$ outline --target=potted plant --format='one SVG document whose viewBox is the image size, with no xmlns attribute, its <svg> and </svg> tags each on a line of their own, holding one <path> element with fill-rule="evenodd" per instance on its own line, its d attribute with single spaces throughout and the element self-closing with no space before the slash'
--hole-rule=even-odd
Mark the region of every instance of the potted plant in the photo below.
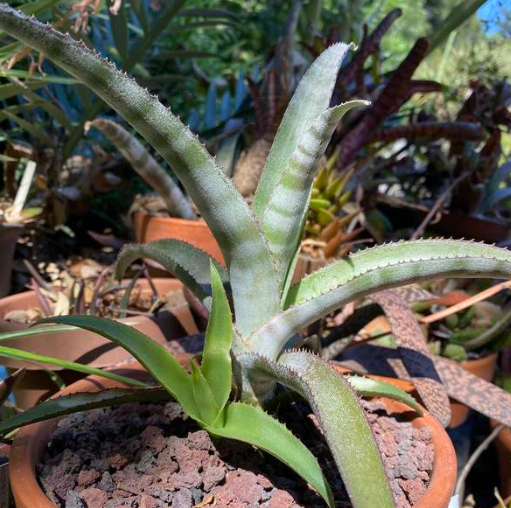
<svg viewBox="0 0 511 508">
<path fill-rule="evenodd" d="M 213 235 L 205 222 L 199 219 L 192 205 L 179 186 L 140 142 L 120 125 L 111 120 L 99 118 L 92 121 L 89 125 L 99 130 L 113 143 L 135 170 L 156 192 L 161 198 L 163 207 L 156 210 L 145 210 L 143 204 L 138 202 L 134 204 L 135 211 L 129 213 L 134 215 L 135 238 L 137 242 L 144 243 L 165 238 L 172 238 L 187 242 L 206 252 L 215 259 L 223 262 L 221 251 Z"/>
<path fill-rule="evenodd" d="M 198 332 L 194 318 L 183 295 L 183 287 L 180 281 L 173 279 L 143 279 L 136 277 L 133 282 L 125 281 L 118 285 L 109 281 L 106 270 L 103 274 L 89 279 L 72 279 L 67 281 L 68 285 L 48 284 L 41 278 L 42 287 L 34 278 L 33 283 L 35 289 L 0 299 L 0 332 L 11 332 L 10 337 L 5 335 L 1 345 L 5 348 L 14 348 L 12 356 L 1 355 L 0 364 L 9 369 L 26 369 L 25 375 L 14 391 L 17 406 L 22 409 L 29 408 L 58 390 L 59 386 L 48 372 L 48 368 L 66 383 L 73 382 L 87 373 L 73 370 L 73 363 L 80 362 L 95 368 L 109 368 L 130 357 L 125 350 L 98 336 L 84 331 L 79 332 L 77 341 L 77 330 L 62 330 L 58 333 L 35 337 L 25 336 L 23 332 L 34 322 L 44 316 L 86 313 L 93 315 L 108 315 L 151 336 L 157 343 L 177 345 L 177 341 L 186 335 L 192 335 Z M 59 365 L 50 363 L 55 356 L 64 362 Z M 24 351 L 25 356 L 15 356 L 14 351 Z"/>
<path fill-rule="evenodd" d="M 344 379 L 328 363 L 307 352 L 290 350 L 300 329 L 346 303 L 382 289 L 439 276 L 510 276 L 511 254 L 498 248 L 464 242 L 438 241 L 405 242 L 367 250 L 323 268 L 289 287 L 315 170 L 337 122 L 347 110 L 365 103 L 354 101 L 329 108 L 331 95 L 342 58 L 349 48 L 341 43 L 333 45 L 316 60 L 300 83 L 282 121 L 258 187 L 252 211 L 198 141 L 170 111 L 123 74 L 71 38 L 24 15 L 6 5 L 0 5 L 0 29 L 40 51 L 93 90 L 125 117 L 169 162 L 216 237 L 226 261 L 227 270 L 190 245 L 170 239 L 125 248 L 116 266 L 119 279 L 133 260 L 141 257 L 154 259 L 182 279 L 211 312 L 201 364 L 190 361 L 190 374 L 173 355 L 143 334 L 118 322 L 93 316 L 66 316 L 50 318 L 47 322 L 76 326 L 98 333 L 127 349 L 162 387 L 71 394 L 45 402 L 0 425 L 2 433 L 36 421 L 93 407 L 173 396 L 190 418 L 212 435 L 243 441 L 265 450 L 287 464 L 315 488 L 329 506 L 334 506 L 331 491 L 313 454 L 277 420 L 261 409 L 275 399 L 278 383 L 305 398 L 312 408 L 355 508 L 396 506 L 373 434 L 353 389 L 366 394 L 385 394 L 411 402 L 408 396 L 394 387 L 363 378 Z M 430 507 L 447 507 L 453 485 L 444 481 L 437 498 L 426 505 Z M 24 489 L 11 477 L 19 505 L 23 507 Z M 23 457 L 32 473 L 36 451 L 32 448 Z M 233 313 L 225 286 L 228 282 L 232 298 Z"/>
</svg>

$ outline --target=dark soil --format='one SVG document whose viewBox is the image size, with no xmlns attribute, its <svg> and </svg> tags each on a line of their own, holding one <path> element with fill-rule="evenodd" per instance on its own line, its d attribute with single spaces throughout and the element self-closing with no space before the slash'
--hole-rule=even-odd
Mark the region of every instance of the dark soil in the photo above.
<svg viewBox="0 0 511 508">
<path fill-rule="evenodd" d="M 325 503 L 304 481 L 275 459 L 244 444 L 228 440 L 211 440 L 208 434 L 186 418 L 176 402 L 164 405 L 130 404 L 116 409 L 100 409 L 71 416 L 61 421 L 53 435 L 39 472 L 39 478 L 48 497 L 61 508 L 183 508 L 215 506 L 219 508 L 254 508 L 259 506 L 273 508 L 324 507 Z M 386 416 L 382 403 L 366 403 L 369 418 L 384 458 L 399 508 L 408 508 L 423 495 L 428 484 L 434 453 L 429 429 L 417 430 L 410 423 Z M 307 406 L 293 402 L 278 416 L 316 455 L 333 489 L 338 508 L 352 507 L 327 446 Z"/>
</svg>

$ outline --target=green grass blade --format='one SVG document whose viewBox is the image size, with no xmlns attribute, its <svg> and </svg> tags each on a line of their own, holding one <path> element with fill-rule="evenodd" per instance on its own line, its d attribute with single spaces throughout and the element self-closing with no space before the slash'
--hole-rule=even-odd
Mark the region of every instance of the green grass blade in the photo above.
<svg viewBox="0 0 511 508">
<path fill-rule="evenodd" d="M 92 393 L 79 393 L 53 398 L 43 402 L 5 421 L 0 423 L 0 434 L 4 435 L 26 425 L 82 411 L 118 405 L 126 403 L 139 402 L 161 402 L 169 399 L 169 395 L 167 391 L 161 388 L 124 389 L 118 388 Z"/>
<path fill-rule="evenodd" d="M 66 332 L 79 332 L 79 329 L 73 326 L 65 325 L 60 325 L 58 326 L 33 327 L 27 329 L 11 331 L 7 332 L 0 333 L 0 342 L 4 341 L 8 341 L 28 337 L 40 335 L 54 334 Z"/>
<path fill-rule="evenodd" d="M 365 377 L 353 375 L 349 375 L 346 379 L 358 394 L 365 397 L 385 397 L 402 403 L 414 409 L 419 415 L 423 416 L 423 411 L 421 407 L 411 395 L 389 383 Z"/>
<path fill-rule="evenodd" d="M 220 428 L 207 427 L 208 432 L 216 436 L 238 440 L 252 445 L 272 455 L 292 469 L 317 490 L 331 508 L 333 508 L 334 504 L 332 493 L 315 457 L 284 425 L 257 407 L 241 403 L 233 403 L 226 406 L 225 425 Z"/>
<path fill-rule="evenodd" d="M 182 406 L 184 411 L 192 418 L 200 420 L 199 413 L 194 400 L 192 382 L 190 375 L 177 360 L 161 345 L 155 342 L 142 333 L 127 325 L 111 320 L 94 316 L 77 316 L 62 316 L 49 318 L 41 321 L 41 323 L 49 323 L 66 324 L 85 329 L 98 334 L 112 341 L 125 349 L 135 357 L 148 371 Z"/>
<path fill-rule="evenodd" d="M 329 47 L 312 65 L 299 84 L 295 93 L 289 104 L 276 136 L 260 180 L 254 200 L 254 210 L 258 217 L 262 218 L 266 207 L 270 200 L 271 195 L 291 157 L 296 150 L 299 142 L 316 119 L 328 109 L 340 65 L 349 48 L 347 44 L 339 43 Z"/>
<path fill-rule="evenodd" d="M 211 281 L 213 293 L 213 298 L 211 312 L 206 334 L 205 345 L 202 359 L 201 370 L 210 387 L 219 408 L 223 409 L 229 397 L 232 383 L 232 369 L 230 352 L 233 332 L 232 325 L 232 318 L 229 304 L 226 293 L 219 274 L 215 266 L 211 262 Z"/>
<path fill-rule="evenodd" d="M 190 365 L 191 375 L 193 387 L 193 393 L 196 405 L 199 411 L 201 418 L 201 422 L 207 425 L 213 425 L 219 415 L 220 411 L 208 382 L 204 377 L 200 369 L 192 359 Z"/>
<path fill-rule="evenodd" d="M 58 358 L 36 354 L 10 347 L 0 346 L 0 357 L 22 360 L 37 363 L 41 363 L 53 365 L 78 372 L 88 375 L 95 375 L 125 383 L 137 386 L 146 387 L 147 384 L 132 378 L 115 374 L 115 373 L 70 361 L 62 360 Z"/>
<path fill-rule="evenodd" d="M 156 261 L 180 280 L 186 286 L 198 296 L 203 302 L 209 295 L 205 289 L 210 283 L 210 263 L 212 259 L 208 254 L 185 242 L 172 239 L 164 239 L 144 244 L 136 244 L 125 246 L 121 252 L 117 261 L 115 273 L 117 279 L 121 279 L 132 262 L 140 258 L 146 258 Z M 222 281 L 227 282 L 228 278 L 227 274 L 217 261 L 213 260 L 215 267 L 221 275 Z"/>
</svg>

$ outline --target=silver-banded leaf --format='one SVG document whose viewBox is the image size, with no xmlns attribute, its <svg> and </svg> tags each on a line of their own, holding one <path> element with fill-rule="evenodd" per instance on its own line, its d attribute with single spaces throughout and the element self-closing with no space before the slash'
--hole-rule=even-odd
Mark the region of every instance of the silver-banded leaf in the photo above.
<svg viewBox="0 0 511 508">
<path fill-rule="evenodd" d="M 161 154 L 181 181 L 211 229 L 221 248 L 229 270 L 238 330 L 246 338 L 279 310 L 279 297 L 278 286 L 271 254 L 251 210 L 226 176 L 200 142 L 169 110 L 128 76 L 118 71 L 114 65 L 104 60 L 68 35 L 64 34 L 25 15 L 5 4 L 0 4 L 0 29 L 43 54 L 92 90 L 118 113 Z M 141 54 L 152 40 L 151 35 L 160 29 L 160 19 L 157 26 L 144 40 L 141 47 L 135 49 L 135 55 Z"/>
<path fill-rule="evenodd" d="M 388 482 L 379 451 L 363 410 L 350 384 L 325 361 L 309 353 L 301 352 L 283 353 L 277 363 L 259 355 L 247 354 L 239 358 L 240 362 L 248 371 L 256 392 L 270 380 L 280 383 L 303 396 L 307 400 L 318 420 L 354 506 L 358 508 L 374 508 L 376 499 L 379 508 L 394 508 L 393 498 Z"/>
<path fill-rule="evenodd" d="M 57 366 L 87 375 L 94 375 L 145 388 L 147 384 L 135 379 L 119 375 L 109 371 L 70 361 L 59 359 L 59 358 L 41 355 L 10 347 L 0 346 L 0 357 L 23 360 L 30 362 L 48 364 Z"/>
<path fill-rule="evenodd" d="M 451 240 L 421 240 L 412 242 L 400 242 L 368 249 L 331 264 L 303 279 L 289 290 L 285 311 L 274 317 L 252 336 L 251 342 L 256 349 L 271 357 L 275 358 L 288 339 L 304 327 L 346 304 L 385 289 L 440 277 L 482 277 L 509 278 L 511 274 L 511 252 L 481 243 Z"/>
<path fill-rule="evenodd" d="M 200 415 L 193 394 L 192 380 L 190 375 L 179 362 L 165 348 L 134 328 L 112 320 L 93 316 L 84 316 L 75 315 L 71 316 L 62 316 L 49 318 L 41 321 L 41 323 L 55 323 L 66 324 L 79 327 L 101 335 L 122 347 L 132 354 L 147 370 L 181 405 L 186 413 L 195 420 L 200 421 Z"/>
<path fill-rule="evenodd" d="M 340 65 L 349 48 L 346 44 L 338 43 L 329 47 L 311 66 L 300 82 L 294 95 L 289 104 L 278 131 L 261 177 L 254 200 L 254 210 L 258 217 L 262 218 L 266 207 L 270 200 L 271 195 L 288 163 L 297 148 L 299 142 L 316 119 L 328 109 Z"/>
<path fill-rule="evenodd" d="M 233 333 L 231 312 L 226 293 L 219 274 L 215 266 L 211 262 L 211 282 L 213 293 L 213 298 L 211 312 L 206 334 L 205 343 L 201 366 L 201 371 L 210 387 L 219 409 L 223 409 L 230 395 L 232 382 L 232 366 L 230 352 Z"/>
<path fill-rule="evenodd" d="M 136 244 L 125 246 L 119 255 L 116 265 L 115 274 L 117 279 L 121 279 L 133 261 L 142 258 L 147 258 L 157 262 L 182 282 L 203 302 L 210 295 L 206 289 L 210 283 L 210 261 L 218 271 L 223 282 L 228 282 L 228 276 L 225 270 L 205 252 L 183 241 L 172 239 L 164 239 L 142 244 Z"/>
<path fill-rule="evenodd" d="M 118 405 L 125 403 L 138 402 L 161 402 L 169 399 L 169 395 L 166 390 L 159 388 L 143 388 L 133 389 L 120 388 L 91 393 L 79 393 L 52 398 L 37 405 L 5 421 L 0 423 L 0 434 L 4 435 L 23 426 L 57 417 L 66 415 L 82 411 Z"/>
<path fill-rule="evenodd" d="M 294 254 L 300 238 L 300 226 L 307 209 L 313 180 L 318 166 L 333 132 L 338 123 L 347 111 L 355 107 L 370 104 L 366 101 L 351 101 L 323 111 L 303 133 L 285 168 L 281 172 L 280 177 L 272 193 L 263 214 L 261 225 L 269 246 L 276 260 L 280 282 L 282 283 Z"/>
<path fill-rule="evenodd" d="M 99 130 L 110 140 L 138 174 L 161 196 L 170 214 L 175 217 L 193 220 L 197 218 L 188 200 L 172 177 L 163 169 L 144 146 L 132 135 L 120 125 L 110 120 L 99 118 L 92 121 L 91 125 Z"/>
<path fill-rule="evenodd" d="M 204 377 L 200 369 L 193 360 L 190 363 L 190 367 L 193 389 L 193 393 L 196 405 L 200 414 L 201 422 L 207 425 L 213 425 L 219 415 L 220 411 L 210 386 Z"/>
<path fill-rule="evenodd" d="M 246 404 L 237 402 L 227 405 L 225 412 L 225 424 L 221 427 L 205 427 L 211 434 L 248 443 L 272 455 L 292 469 L 311 485 L 323 498 L 331 508 L 335 507 L 333 497 L 329 486 L 316 459 L 308 449 L 281 423 L 257 407 Z"/>
<path fill-rule="evenodd" d="M 349 383 L 358 394 L 365 397 L 385 397 L 402 403 L 414 409 L 419 415 L 423 416 L 423 411 L 421 407 L 413 397 L 403 390 L 389 383 L 361 376 L 349 375 L 346 378 Z"/>
</svg>

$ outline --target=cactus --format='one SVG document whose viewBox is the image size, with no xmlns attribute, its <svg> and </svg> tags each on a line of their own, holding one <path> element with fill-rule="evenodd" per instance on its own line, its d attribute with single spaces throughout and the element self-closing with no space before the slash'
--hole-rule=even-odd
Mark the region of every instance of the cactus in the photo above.
<svg viewBox="0 0 511 508">
<path fill-rule="evenodd" d="M 330 46 L 312 65 L 299 84 L 279 127 L 250 208 L 206 150 L 172 112 L 110 64 L 70 37 L 25 16 L 3 3 L 0 7 L 0 29 L 41 52 L 95 92 L 131 124 L 169 163 L 213 232 L 225 256 L 226 271 L 211 263 L 208 255 L 183 242 L 165 240 L 146 245 L 125 247 L 118 261 L 117 276 L 121 278 L 127 266 L 135 257 L 153 258 L 174 272 L 211 311 L 201 366 L 192 361 L 189 373 L 163 348 L 140 333 L 114 321 L 90 316 L 55 317 L 47 321 L 81 327 L 101 334 L 128 350 L 181 405 L 191 418 L 213 435 L 246 441 L 278 457 L 305 478 L 322 495 L 329 506 L 335 505 L 330 491 L 314 457 L 283 425 L 260 409 L 273 399 L 277 383 L 305 397 L 316 415 L 355 508 L 394 507 L 394 500 L 372 432 L 356 396 L 357 380 L 339 376 L 327 362 L 307 352 L 286 349 L 299 330 L 345 304 L 381 290 L 441 276 L 509 278 L 511 271 L 511 252 L 471 242 L 429 240 L 391 244 L 362 251 L 319 270 L 291 287 L 291 280 L 312 190 L 314 176 L 335 126 L 347 110 L 365 103 L 357 101 L 330 107 L 331 98 L 340 65 L 350 46 L 340 43 Z M 0 434 L 39 418 L 51 417 L 53 400 L 0 425 Z M 82 396 L 66 399 L 67 412 L 87 408 Z M 231 384 L 235 384 L 236 399 L 231 394 Z M 227 294 L 231 292 L 233 310 Z M 142 400 L 146 392 L 137 391 Z"/>
</svg>

